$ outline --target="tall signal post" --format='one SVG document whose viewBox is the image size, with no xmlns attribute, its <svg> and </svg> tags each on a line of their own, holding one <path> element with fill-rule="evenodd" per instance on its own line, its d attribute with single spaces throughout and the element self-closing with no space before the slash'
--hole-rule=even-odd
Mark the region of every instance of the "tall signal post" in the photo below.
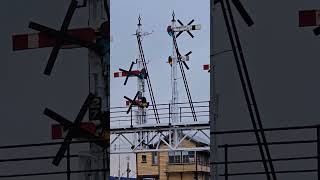
<svg viewBox="0 0 320 180">
<path fill-rule="evenodd" d="M 101 104 L 101 111 L 99 115 L 95 116 L 89 117 L 91 121 L 96 121 L 107 126 L 102 129 L 104 136 L 109 136 L 108 129 L 110 110 L 110 59 L 109 55 L 105 56 L 100 56 L 95 52 L 89 48 L 88 58 L 89 70 L 89 80 L 90 92 L 94 94 L 98 98 L 96 102 L 100 101 L 99 104 Z M 90 147 L 90 154 L 94 156 L 96 160 L 91 160 L 91 169 L 104 169 L 103 171 L 95 173 L 92 180 L 104 180 L 109 179 L 110 169 L 108 161 L 110 152 L 110 145 L 105 149 L 102 148 L 91 142 Z M 101 26 L 104 23 L 109 23 L 110 20 L 105 11 L 106 7 L 102 6 L 105 0 L 89 0 L 89 26 L 94 29 L 105 28 Z M 110 4 L 110 0 L 107 0 L 107 4 L 104 5 Z M 108 42 L 100 42 L 103 43 L 110 43 Z M 92 114 L 92 110 L 91 109 L 90 115 Z M 81 177 L 84 178 L 89 178 L 87 177 Z"/>
<path fill-rule="evenodd" d="M 178 123 L 179 119 L 178 114 L 178 108 L 179 110 L 178 104 L 179 100 L 178 85 L 177 79 L 178 81 L 178 60 L 176 51 L 175 46 L 173 41 L 172 45 L 172 49 L 171 62 L 169 62 L 171 65 L 171 77 L 172 95 L 170 107 L 170 111 L 171 115 L 170 115 L 172 123 L 174 124 Z M 174 145 L 178 144 L 179 138 L 178 130 L 174 128 L 173 133 L 173 143 Z M 173 30 L 176 26 L 175 14 L 173 11 L 172 17 L 173 15 L 171 27 Z M 175 33 L 173 33 L 173 36 L 175 36 Z"/>
<path fill-rule="evenodd" d="M 125 70 L 120 68 L 118 69 L 122 72 L 115 72 L 114 75 L 115 78 L 120 77 L 126 77 L 124 84 L 126 86 L 129 77 L 137 77 L 137 92 L 135 98 L 132 100 L 125 96 L 124 98 L 127 99 L 126 103 L 129 107 L 127 113 L 134 112 L 135 117 L 135 121 L 137 125 L 145 125 L 147 122 L 147 109 L 149 105 L 145 96 L 146 94 L 146 86 L 148 83 L 148 88 L 152 87 L 148 82 L 147 62 L 145 61 L 141 43 L 144 36 L 150 35 L 152 33 L 144 32 L 142 30 L 141 18 L 139 15 L 138 22 L 138 26 L 134 35 L 138 38 L 137 39 L 139 49 L 139 53 L 137 59 L 131 63 L 129 70 Z M 139 149 L 141 150 L 145 147 L 142 145 L 148 141 L 148 136 L 145 132 L 141 131 L 134 135 L 135 145 L 139 144 Z M 132 110 L 132 106 L 136 106 L 137 108 L 136 110 Z M 137 66 L 135 70 L 132 70 L 135 64 Z M 133 124 L 130 125 L 133 127 Z M 151 99 L 151 94 L 150 97 Z"/>
<path fill-rule="evenodd" d="M 143 124 L 147 123 L 147 118 L 146 114 L 147 110 L 144 108 L 138 107 L 137 113 L 136 118 L 137 116 L 137 124 Z M 145 83 L 145 78 L 141 78 L 137 77 L 137 89 L 140 93 L 138 97 L 138 99 L 142 99 L 142 97 L 145 97 L 145 93 L 146 89 L 145 87 L 146 81 Z M 143 62 L 144 63 L 142 59 L 142 55 L 139 50 L 139 55 L 137 61 L 136 59 L 137 69 L 142 73 L 144 66 Z M 139 37 L 141 37 L 149 34 L 143 34 L 141 21 L 141 17 L 139 15 L 138 22 L 138 27 L 136 31 L 136 35 Z"/>
<path fill-rule="evenodd" d="M 146 108 L 138 107 L 138 109 L 136 112 L 136 121 L 138 125 L 142 125 L 147 123 L 147 110 Z M 138 99 L 146 98 L 145 97 L 145 92 L 146 90 L 145 86 L 146 84 L 146 80 L 143 76 L 142 78 L 137 77 L 137 88 L 140 93 L 138 97 Z M 138 70 L 141 72 L 143 72 L 144 71 L 144 67 L 146 62 L 143 61 L 143 53 L 142 55 L 140 49 L 139 51 L 139 55 L 137 61 L 136 60 Z M 139 15 L 138 22 L 138 27 L 136 31 L 136 35 L 138 38 L 142 38 L 142 37 L 147 35 L 150 33 L 143 33 L 142 29 L 141 18 Z M 139 141 L 145 139 L 146 133 L 141 131 L 140 133 L 139 131 L 139 137 L 138 139 Z M 143 149 L 143 145 L 142 146 L 141 144 L 140 149 Z"/>
<path fill-rule="evenodd" d="M 89 69 L 89 94 L 74 122 L 70 122 L 58 114 L 46 107 L 43 114 L 58 122 L 64 127 L 64 131 L 68 131 L 64 138 L 64 140 L 52 162 L 53 165 L 58 166 L 63 158 L 71 143 L 73 138 L 88 139 L 96 139 L 100 141 L 90 143 L 90 148 L 89 152 L 83 152 L 79 154 L 79 166 L 80 170 L 91 171 L 93 172 L 79 173 L 79 180 L 105 180 L 109 179 L 110 168 L 109 164 L 110 144 L 110 84 L 109 75 L 110 77 L 109 37 L 110 28 L 109 21 L 109 0 L 83 0 L 81 4 L 76 0 L 71 0 L 70 4 L 60 30 L 56 30 L 46 26 L 31 21 L 28 27 L 40 32 L 38 33 L 13 35 L 13 51 L 40 48 L 53 47 L 48 62 L 44 71 L 45 75 L 50 76 L 59 53 L 61 49 L 66 46 L 70 48 L 77 48 L 84 47 L 89 49 L 88 59 Z M 76 29 L 69 29 L 72 18 L 77 9 L 89 7 L 89 27 Z M 80 127 L 86 113 L 89 108 L 89 116 L 90 124 L 96 126 L 94 132 Z M 68 177 L 70 180 L 70 167 Z"/>
<path fill-rule="evenodd" d="M 179 100 L 178 87 L 178 81 L 177 83 L 178 77 L 177 72 L 178 64 L 178 60 L 176 50 L 173 42 L 172 47 L 172 49 L 171 62 L 169 62 L 171 65 L 171 77 L 172 95 L 170 108 L 171 115 L 171 119 L 173 123 L 177 123 L 178 121 L 178 104 Z M 175 14 L 173 12 L 173 17 L 171 27 L 173 30 L 176 26 Z"/>
<path fill-rule="evenodd" d="M 171 66 L 171 74 L 172 94 L 172 98 L 170 104 L 170 117 L 173 124 L 179 123 L 178 106 L 179 101 L 178 82 L 178 65 L 179 65 L 186 90 L 191 110 L 193 115 L 194 121 L 197 121 L 196 115 L 195 113 L 191 96 L 187 81 L 185 74 L 183 64 L 188 70 L 189 68 L 186 63 L 186 61 L 189 61 L 189 56 L 192 52 L 191 51 L 186 54 L 182 56 L 179 51 L 176 39 L 181 33 L 186 32 L 193 38 L 193 36 L 190 31 L 197 30 L 201 30 L 201 25 L 191 25 L 195 20 L 190 21 L 186 26 L 178 19 L 178 23 L 182 26 L 176 26 L 175 14 L 174 11 L 172 15 L 171 26 L 167 26 L 167 30 L 172 39 L 172 54 L 173 55 L 169 56 L 168 62 Z M 179 135 L 181 134 L 175 127 L 173 130 L 173 143 L 176 147 L 179 143 Z"/>
</svg>

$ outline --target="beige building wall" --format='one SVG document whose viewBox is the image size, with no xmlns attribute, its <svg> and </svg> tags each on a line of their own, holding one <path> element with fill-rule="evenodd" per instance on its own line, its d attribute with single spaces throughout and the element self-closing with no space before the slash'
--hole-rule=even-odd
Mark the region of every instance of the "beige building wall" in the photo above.
<svg viewBox="0 0 320 180">
<path fill-rule="evenodd" d="M 167 150 L 162 152 L 158 152 L 158 165 L 153 165 L 152 162 L 152 154 L 151 152 L 147 153 L 138 153 L 137 156 L 137 175 L 139 176 L 143 176 L 148 175 L 155 176 L 159 175 L 159 180 L 194 180 L 194 172 L 198 168 L 198 170 L 201 170 L 209 173 L 211 169 L 207 166 L 202 166 L 200 165 L 196 168 L 196 164 L 176 164 L 168 165 L 169 159 Z M 185 140 L 181 143 L 181 147 L 191 148 L 197 146 L 195 142 L 187 140 Z M 205 177 L 204 173 L 199 172 L 198 175 L 198 179 L 201 180 L 206 180 Z M 159 146 L 161 150 L 162 149 L 167 148 L 167 146 L 163 144 Z M 142 156 L 146 155 L 146 162 L 142 162 Z"/>
</svg>

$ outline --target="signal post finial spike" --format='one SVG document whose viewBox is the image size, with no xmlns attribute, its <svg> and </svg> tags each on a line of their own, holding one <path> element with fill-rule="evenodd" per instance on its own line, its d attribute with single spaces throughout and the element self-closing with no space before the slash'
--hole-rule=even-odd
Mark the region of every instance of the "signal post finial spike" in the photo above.
<svg viewBox="0 0 320 180">
<path fill-rule="evenodd" d="M 173 9 L 172 17 L 172 21 L 175 21 L 175 13 Z"/>
<path fill-rule="evenodd" d="M 141 23 L 141 15 L 139 13 L 138 22 L 138 26 L 139 26 L 143 25 Z"/>
</svg>

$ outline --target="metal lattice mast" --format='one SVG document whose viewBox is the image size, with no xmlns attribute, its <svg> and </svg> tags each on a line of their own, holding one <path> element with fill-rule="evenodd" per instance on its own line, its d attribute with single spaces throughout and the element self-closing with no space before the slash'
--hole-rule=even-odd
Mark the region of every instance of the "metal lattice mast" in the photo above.
<svg viewBox="0 0 320 180">
<path fill-rule="evenodd" d="M 146 115 L 147 110 L 145 108 L 139 107 L 138 106 L 137 115 L 137 124 L 139 125 L 146 124 L 147 122 L 147 113 Z M 145 97 L 145 90 L 146 92 L 145 85 L 145 78 L 137 78 L 137 88 L 138 92 L 140 92 L 138 99 L 140 99 L 143 97 Z M 142 55 L 140 50 L 139 53 L 137 61 L 136 60 L 137 66 L 137 71 L 138 69 L 141 73 L 144 67 L 144 64 Z M 142 37 L 142 29 L 141 18 L 139 15 L 138 22 L 138 27 L 136 31 L 136 35 L 140 37 Z M 144 139 L 145 135 L 146 135 L 145 133 L 140 131 L 139 134 L 139 141 Z M 143 149 L 143 145 L 142 146 L 141 144 L 140 149 Z M 135 142 L 138 143 L 140 142 Z"/>
<path fill-rule="evenodd" d="M 177 83 L 178 77 L 177 73 L 178 71 L 178 60 L 176 51 L 174 43 L 172 43 L 172 54 L 171 59 L 172 57 L 171 77 L 172 93 L 171 106 L 170 104 L 171 118 L 173 123 L 177 123 L 178 121 L 178 106 L 179 98 L 178 100 L 179 95 L 178 90 L 178 81 Z M 174 29 L 176 24 L 175 15 L 173 11 L 172 17 L 173 15 L 172 24 L 172 29 Z"/>
<path fill-rule="evenodd" d="M 137 124 L 143 124 L 147 123 L 147 119 L 146 110 L 145 108 L 138 107 L 137 116 Z M 140 99 L 143 97 L 145 97 L 145 93 L 146 89 L 145 87 L 146 81 L 145 83 L 145 78 L 137 78 L 137 89 L 140 93 L 139 98 Z M 139 55 L 137 61 L 136 60 L 137 66 L 137 70 L 142 71 L 144 67 L 144 63 L 142 59 L 142 55 L 140 51 L 139 50 Z M 138 26 L 136 33 L 138 36 L 142 36 L 142 29 L 141 18 L 139 15 L 138 21 L 139 23 L 137 24 Z"/>
</svg>

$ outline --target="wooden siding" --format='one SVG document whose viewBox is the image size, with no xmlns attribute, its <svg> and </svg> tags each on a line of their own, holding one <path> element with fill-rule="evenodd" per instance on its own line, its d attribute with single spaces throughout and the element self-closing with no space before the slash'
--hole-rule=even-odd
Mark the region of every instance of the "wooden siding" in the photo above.
<svg viewBox="0 0 320 180">
<path fill-rule="evenodd" d="M 158 175 L 158 165 L 153 165 L 152 162 L 152 153 L 138 153 L 136 161 L 137 161 L 137 169 L 138 175 Z M 142 162 L 142 156 L 145 155 L 146 155 L 146 162 Z"/>
<path fill-rule="evenodd" d="M 185 164 L 168 164 L 169 161 L 168 152 L 158 152 L 158 165 L 152 165 L 152 154 L 153 153 L 150 152 L 146 153 L 137 153 L 137 159 L 136 157 L 137 165 L 137 174 L 140 176 L 144 176 L 148 175 L 153 176 L 158 176 L 160 180 L 194 180 L 195 173 L 196 169 L 196 165 L 195 163 Z M 206 180 L 205 176 L 209 174 L 210 170 L 209 166 L 199 165 L 199 163 L 197 167 L 198 169 L 198 176 L 199 180 Z M 181 147 L 182 147 L 190 148 L 198 146 L 195 142 L 187 140 L 185 140 L 181 143 Z M 146 163 L 142 162 L 142 156 L 146 154 Z M 167 148 L 166 144 L 161 144 L 160 147 L 162 149 Z"/>
</svg>

